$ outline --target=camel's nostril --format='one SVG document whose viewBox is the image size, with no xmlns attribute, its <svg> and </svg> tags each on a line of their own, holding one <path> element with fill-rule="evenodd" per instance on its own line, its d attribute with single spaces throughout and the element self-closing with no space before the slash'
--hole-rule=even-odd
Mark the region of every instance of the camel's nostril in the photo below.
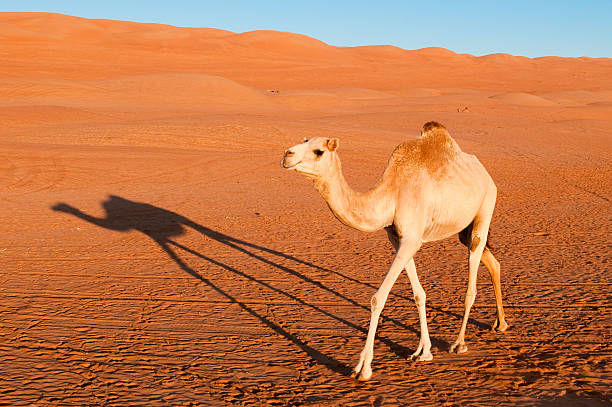
<svg viewBox="0 0 612 407">
<path fill-rule="evenodd" d="M 286 150 L 281 161 L 281 166 L 284 168 L 290 168 L 291 166 L 291 164 L 286 161 L 295 154 L 294 152 L 290 150 Z"/>
</svg>

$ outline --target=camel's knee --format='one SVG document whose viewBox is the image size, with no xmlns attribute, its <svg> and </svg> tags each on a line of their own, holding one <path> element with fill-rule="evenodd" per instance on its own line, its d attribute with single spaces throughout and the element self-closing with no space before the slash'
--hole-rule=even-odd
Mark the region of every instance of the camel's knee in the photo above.
<svg viewBox="0 0 612 407">
<path fill-rule="evenodd" d="M 481 243 L 481 239 L 479 235 L 477 234 L 475 234 L 472 236 L 472 240 L 470 246 L 470 250 L 471 252 L 475 252 L 480 244 Z"/>
<path fill-rule="evenodd" d="M 468 288 L 468 289 L 465 296 L 465 301 L 466 305 L 470 305 L 471 306 L 475 300 L 477 290 L 474 288 L 475 289 Z"/>
<path fill-rule="evenodd" d="M 415 302 L 418 308 L 425 305 L 426 298 L 423 294 L 423 296 L 419 295 L 415 295 L 414 298 Z"/>
<path fill-rule="evenodd" d="M 485 249 L 482 256 L 482 261 L 485 265 L 489 271 L 490 273 L 494 273 L 499 274 L 501 265 L 500 264 L 498 260 L 496 259 L 488 248 L 485 248 Z"/>
<path fill-rule="evenodd" d="M 378 293 L 371 297 L 371 302 L 370 300 L 371 306 L 371 311 L 372 313 L 379 312 L 383 309 L 385 301 L 384 297 L 383 299 Z"/>
<path fill-rule="evenodd" d="M 375 295 L 371 297 L 370 306 L 371 304 L 371 310 L 372 312 L 376 312 L 377 311 L 379 306 L 379 302 L 376 296 L 377 295 Z"/>
<path fill-rule="evenodd" d="M 500 268 L 498 262 L 497 266 L 493 266 L 490 268 L 487 267 L 488 270 L 491 278 L 493 282 L 499 282 L 499 281 L 501 277 Z"/>
<path fill-rule="evenodd" d="M 487 248 L 487 235 L 486 231 L 474 231 L 471 236 L 470 243 L 468 247 L 470 251 L 470 254 L 476 254 L 481 256 Z"/>
<path fill-rule="evenodd" d="M 493 255 L 490 250 L 487 249 L 487 256 L 491 258 L 494 268 L 495 269 L 498 274 L 500 271 L 501 266 L 499 262 Z"/>
<path fill-rule="evenodd" d="M 486 267 L 493 281 L 494 282 L 498 282 L 500 278 L 500 268 L 501 268 L 500 264 L 490 251 L 489 249 L 485 249 L 482 256 L 481 261 Z"/>
<path fill-rule="evenodd" d="M 493 257 L 490 272 L 494 274 L 499 276 L 500 272 L 501 264 L 494 258 Z"/>
<path fill-rule="evenodd" d="M 426 295 L 424 291 L 425 290 L 419 290 L 414 293 L 414 299 L 417 306 L 418 307 L 424 306 L 426 302 Z"/>
</svg>

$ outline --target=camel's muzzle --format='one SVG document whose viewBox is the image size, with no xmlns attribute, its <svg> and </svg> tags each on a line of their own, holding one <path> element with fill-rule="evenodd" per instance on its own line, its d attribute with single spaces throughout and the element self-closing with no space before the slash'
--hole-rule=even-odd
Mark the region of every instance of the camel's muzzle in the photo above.
<svg viewBox="0 0 612 407">
<path fill-rule="evenodd" d="M 290 150 L 286 150 L 284 154 L 282 159 L 281 160 L 281 166 L 286 169 L 292 169 L 299 163 L 292 163 L 290 159 L 290 158 L 294 156 L 296 154 L 292 151 Z"/>
</svg>

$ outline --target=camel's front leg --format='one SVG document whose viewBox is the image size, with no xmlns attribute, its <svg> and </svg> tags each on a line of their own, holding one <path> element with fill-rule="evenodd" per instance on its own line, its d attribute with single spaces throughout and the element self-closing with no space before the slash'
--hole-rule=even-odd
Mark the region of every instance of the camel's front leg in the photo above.
<svg viewBox="0 0 612 407">
<path fill-rule="evenodd" d="M 411 283 L 412 288 L 415 301 L 419 315 L 420 325 L 420 340 L 417 349 L 412 356 L 412 360 L 427 361 L 432 360 L 433 356 L 430 351 L 431 345 L 427 325 L 425 305 L 426 295 L 419 281 L 416 271 L 415 263 L 413 258 L 411 258 L 406 267 L 406 271 Z M 395 249 L 397 250 L 399 246 L 399 237 L 393 226 L 384 228 L 387 232 L 389 240 Z"/>
<path fill-rule="evenodd" d="M 369 380 L 372 374 L 371 365 L 373 357 L 373 346 L 379 318 L 391 289 L 401 272 L 416 251 L 413 245 L 403 244 L 400 241 L 400 246 L 391 266 L 378 290 L 371 299 L 371 316 L 368 333 L 365 345 L 360 355 L 359 361 L 353 372 L 352 377 L 356 377 L 361 381 Z"/>
</svg>

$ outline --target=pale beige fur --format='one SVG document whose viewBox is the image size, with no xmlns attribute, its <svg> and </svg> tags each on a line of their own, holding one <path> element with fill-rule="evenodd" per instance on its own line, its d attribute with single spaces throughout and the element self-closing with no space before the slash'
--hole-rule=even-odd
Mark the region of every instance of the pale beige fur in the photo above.
<svg viewBox="0 0 612 407">
<path fill-rule="evenodd" d="M 317 137 L 289 148 L 282 158 L 281 165 L 313 179 L 315 186 L 335 216 L 344 224 L 364 232 L 370 232 L 385 228 L 396 251 L 394 259 L 381 285 L 371 299 L 371 320 L 365 345 L 353 374 L 360 380 L 369 380 L 372 374 L 373 345 L 379 318 L 392 286 L 404 268 L 410 280 L 419 314 L 421 332 L 419 344 L 412 358 L 420 360 L 431 360 L 432 356 L 425 311 L 426 296 L 417 276 L 413 256 L 424 242 L 440 240 L 458 233 L 468 248 L 468 286 L 465 298 L 465 310 L 458 337 L 450 349 L 459 353 L 467 351 L 464 338 L 470 310 L 476 294 L 476 274 L 480 260 L 489 270 L 494 287 L 497 309 L 497 318 L 493 326 L 494 330 L 503 331 L 507 328 L 502 305 L 499 263 L 486 245 L 488 231 L 496 200 L 497 190 L 491 177 L 476 157 L 462 151 L 443 126 L 435 122 L 425 123 L 420 138 L 400 144 L 391 155 L 387 167 L 374 187 L 364 193 L 353 191 L 344 179 L 337 150 L 340 140 Z"/>
</svg>

